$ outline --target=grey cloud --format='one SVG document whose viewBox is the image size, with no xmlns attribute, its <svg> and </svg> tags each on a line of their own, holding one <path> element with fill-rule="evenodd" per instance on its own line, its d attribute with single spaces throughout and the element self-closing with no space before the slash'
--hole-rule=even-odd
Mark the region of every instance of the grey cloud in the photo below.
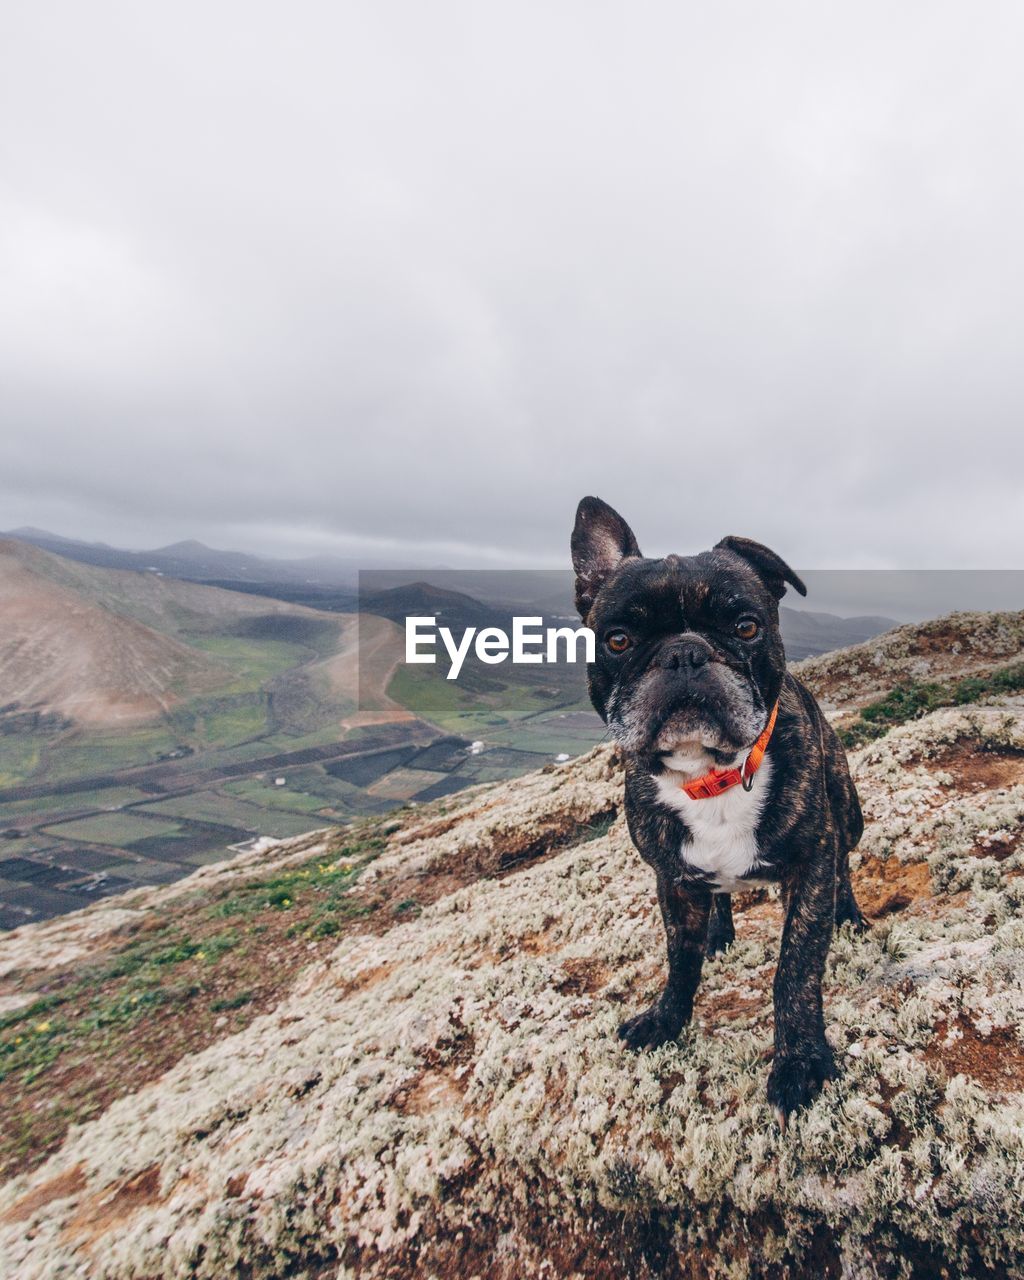
<svg viewBox="0 0 1024 1280">
<path fill-rule="evenodd" d="M 1019 7 L 934 4 L 831 6 L 355 4 L 118 6 L 18 5 L 0 51 L 0 144 L 4 154 L 0 240 L 0 376 L 3 382 L 2 520 L 139 546 L 186 536 L 283 555 L 309 550 L 558 564 L 579 495 L 599 492 L 633 521 L 645 550 L 695 549 L 730 531 L 760 537 L 803 566 L 1019 567 L 1024 520 L 1020 298 L 1024 295 Z"/>
</svg>

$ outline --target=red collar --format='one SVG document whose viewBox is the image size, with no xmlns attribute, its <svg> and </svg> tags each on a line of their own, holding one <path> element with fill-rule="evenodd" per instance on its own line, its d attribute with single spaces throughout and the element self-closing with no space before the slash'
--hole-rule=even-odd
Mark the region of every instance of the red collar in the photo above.
<svg viewBox="0 0 1024 1280">
<path fill-rule="evenodd" d="M 713 770 L 695 779 L 681 784 L 681 788 L 691 799 L 708 799 L 719 795 L 737 785 L 742 784 L 745 790 L 750 790 L 754 776 L 762 763 L 768 743 L 776 722 L 779 707 L 778 700 L 772 710 L 764 730 L 753 746 L 747 758 L 740 767 L 726 770 Z"/>
</svg>

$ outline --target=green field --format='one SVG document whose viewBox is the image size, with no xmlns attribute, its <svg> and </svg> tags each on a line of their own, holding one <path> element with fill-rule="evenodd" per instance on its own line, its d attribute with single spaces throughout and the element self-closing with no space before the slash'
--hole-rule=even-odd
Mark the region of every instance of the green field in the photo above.
<svg viewBox="0 0 1024 1280">
<path fill-rule="evenodd" d="M 153 837 L 177 835 L 181 830 L 180 822 L 164 818 L 146 818 L 134 810 L 129 812 L 115 812 L 72 821 L 52 824 L 45 829 L 48 833 L 66 841 L 81 841 L 126 847 L 139 840 Z"/>
<path fill-rule="evenodd" d="M 571 669 L 557 668 L 558 678 L 525 677 L 522 668 L 504 666 L 500 669 L 503 679 L 491 676 L 474 679 L 470 669 L 465 682 L 447 680 L 440 668 L 400 666 L 388 686 L 388 695 L 415 714 L 449 732 L 470 738 L 507 742 L 510 734 L 534 736 L 526 722 L 536 719 L 553 720 L 558 715 L 588 707 L 579 679 Z"/>
<path fill-rule="evenodd" d="M 41 832 L 33 832 L 26 836 L 18 839 L 10 839 L 0 836 L 0 858 L 23 856 L 27 854 L 41 852 L 53 847 L 56 843 L 53 838 Z"/>
<path fill-rule="evenodd" d="M 13 734 L 0 737 L 0 786 L 8 786 L 15 785 L 31 775 L 39 765 L 42 753 L 45 748 L 47 740 L 43 735 Z"/>
<path fill-rule="evenodd" d="M 231 680 L 215 694 L 185 699 L 155 723 L 135 724 L 112 730 L 78 728 L 62 732 L 29 732 L 0 736 L 0 788 L 43 779 L 61 781 L 86 776 L 113 773 L 135 766 L 154 764 L 185 746 L 197 755 L 224 752 L 225 763 L 336 740 L 339 735 L 338 719 L 346 707 L 332 705 L 323 675 L 300 680 L 294 674 L 307 664 L 319 662 L 337 644 L 337 623 L 300 620 L 305 626 L 302 642 L 256 636 L 195 632 L 182 635 L 190 645 L 213 657 L 231 673 Z"/>
<path fill-rule="evenodd" d="M 268 725 L 268 705 L 266 696 L 258 691 L 230 699 L 218 699 L 215 703 L 197 705 L 191 712 L 189 724 L 185 733 L 178 732 L 199 750 L 228 747 L 257 738 L 265 733 Z"/>
<path fill-rule="evenodd" d="M 467 733 L 466 726 L 472 724 L 476 718 L 490 713 L 456 683 L 441 679 L 419 667 L 402 666 L 398 668 L 388 686 L 388 695 L 424 719 L 454 733 Z"/>
<path fill-rule="evenodd" d="M 67 812 L 85 809 L 114 809 L 146 799 L 146 793 L 135 787 L 122 786 L 91 790 L 76 791 L 64 794 L 60 799 L 60 805 Z M 0 826 L 6 818 L 14 818 L 39 812 L 40 800 L 8 801 L 0 805 Z"/>
<path fill-rule="evenodd" d="M 417 715 L 456 735 L 484 741 L 489 746 L 505 746 L 552 756 L 560 753 L 577 754 L 590 748 L 603 732 L 593 723 L 582 725 L 565 719 L 593 712 L 582 684 L 582 675 L 569 668 L 557 668 L 558 676 L 544 681 L 522 675 L 523 668 L 500 667 L 501 674 L 516 672 L 515 680 L 504 684 L 493 677 L 488 683 L 501 687 L 474 687 L 447 680 L 439 668 L 399 666 L 388 688 L 388 694 Z"/>
<path fill-rule="evenodd" d="M 304 645 L 277 640 L 249 638 L 227 635 L 195 634 L 186 637 L 192 646 L 211 655 L 233 672 L 235 680 L 222 691 L 227 694 L 260 689 L 270 679 L 321 654 Z"/>
<path fill-rule="evenodd" d="M 289 815 L 300 820 L 309 830 L 309 820 L 305 815 L 323 807 L 323 801 L 303 796 L 307 803 L 304 809 L 290 810 L 282 804 L 273 804 L 268 800 L 263 803 L 251 803 L 230 794 L 226 795 L 211 791 L 201 791 L 157 802 L 137 811 L 147 814 L 221 824 L 263 834 L 271 834 L 270 826 L 282 826 Z M 263 787 L 268 794 L 271 788 Z"/>
<path fill-rule="evenodd" d="M 280 787 L 253 779 L 246 779 L 225 784 L 223 790 L 260 809 L 270 808 L 302 813 L 315 813 L 331 802 L 322 795 L 298 789 L 299 783 Z M 291 770 L 286 774 L 290 779 L 296 776 Z"/>
<path fill-rule="evenodd" d="M 151 725 L 136 725 L 117 731 L 76 730 L 57 739 L 41 740 L 41 768 L 34 773 L 27 773 L 17 781 L 33 781 L 44 775 L 47 780 L 59 781 L 95 775 L 114 773 L 134 765 L 153 763 L 176 748 L 180 741 L 167 724 L 163 722 Z"/>
</svg>

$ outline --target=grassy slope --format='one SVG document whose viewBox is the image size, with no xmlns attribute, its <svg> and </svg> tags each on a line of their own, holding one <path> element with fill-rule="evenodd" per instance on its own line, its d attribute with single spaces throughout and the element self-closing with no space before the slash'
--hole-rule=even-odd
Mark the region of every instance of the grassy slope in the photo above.
<svg viewBox="0 0 1024 1280">
<path fill-rule="evenodd" d="M 1002 695 L 1016 694 L 1024 691 L 1024 663 L 1014 663 L 992 672 L 939 682 L 907 680 L 902 682 L 879 699 L 860 708 L 848 724 L 839 730 L 846 747 L 853 748 L 883 736 L 893 726 L 917 719 L 938 708 L 969 705 Z"/>
<path fill-rule="evenodd" d="M 225 1029 L 240 1030 L 283 995 L 300 964 L 308 961 L 310 945 L 339 933 L 343 923 L 360 915 L 344 895 L 381 843 L 370 829 L 340 845 L 328 861 L 322 854 L 238 884 L 229 881 L 209 896 L 185 894 L 176 913 L 139 921 L 95 956 L 47 971 L 44 987 L 31 1002 L 0 1015 L 0 1134 L 0 1161 L 5 1170 L 33 1162 L 60 1141 L 70 1123 L 88 1118 L 125 1090 L 155 1076 L 185 1053 Z M 61 1097 L 59 1107 L 36 1105 L 56 1093 Z M 277 962 L 268 968 L 264 959 L 267 949 L 276 948 Z M 352 863 L 344 870 L 336 865 L 339 850 Z"/>
</svg>

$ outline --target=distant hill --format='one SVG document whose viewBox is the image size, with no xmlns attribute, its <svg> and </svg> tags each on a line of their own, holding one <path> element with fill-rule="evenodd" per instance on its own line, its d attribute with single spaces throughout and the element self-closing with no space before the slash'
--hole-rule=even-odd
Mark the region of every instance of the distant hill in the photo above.
<svg viewBox="0 0 1024 1280">
<path fill-rule="evenodd" d="M 0 638 L 0 706 L 18 712 L 53 713 L 85 726 L 117 725 L 153 719 L 185 700 L 229 685 L 235 675 L 231 667 L 185 641 L 197 632 L 246 634 L 255 624 L 261 634 L 286 639 L 337 623 L 294 605 L 151 575 L 104 569 L 66 560 L 23 542 L 0 540 L 0 605 L 5 623 Z"/>
<path fill-rule="evenodd" d="M 180 699 L 182 690 L 198 693 L 208 692 L 229 681 L 231 672 L 212 659 L 130 617 L 114 612 L 103 603 L 47 572 L 45 554 L 8 541 L 0 542 L 0 607 L 5 621 L 0 639 L 0 703 L 11 713 L 56 714 L 79 723 L 113 725 L 154 718 Z"/>
<path fill-rule="evenodd" d="M 506 627 L 511 625 L 512 610 L 507 607 L 503 609 L 491 603 L 484 603 L 467 594 L 437 586 L 425 580 L 363 595 L 360 600 L 361 611 L 387 618 L 404 626 L 406 617 L 435 617 L 440 625 L 455 630 L 471 627 L 495 626 Z"/>
<path fill-rule="evenodd" d="M 795 661 L 870 640 L 898 625 L 893 619 L 876 616 L 842 617 L 834 614 L 794 609 L 782 606 L 780 610 L 780 624 L 788 660 Z"/>
<path fill-rule="evenodd" d="M 0 535 L 26 543 L 79 562 L 100 567 L 158 573 L 187 580 L 207 582 L 272 583 L 326 587 L 355 586 L 362 562 L 336 557 L 312 557 L 297 559 L 265 558 L 245 553 L 211 548 L 196 540 L 187 540 L 154 550 L 134 551 L 68 538 L 32 527 L 22 527 Z"/>
<path fill-rule="evenodd" d="M 374 569 L 373 563 L 334 557 L 312 557 L 293 560 L 270 558 L 212 548 L 196 540 L 186 540 L 151 551 L 129 551 L 68 538 L 32 527 L 21 527 L 3 536 L 49 551 L 67 560 L 103 568 L 122 569 L 222 587 L 237 592 L 256 594 L 319 610 L 349 613 L 361 606 L 366 611 L 402 624 L 406 616 L 435 613 L 442 624 L 450 627 L 507 625 L 512 613 L 538 612 L 548 619 L 575 618 L 571 573 L 558 571 L 480 570 L 422 570 L 421 580 L 369 591 L 360 602 L 356 592 L 360 569 Z M 892 618 L 871 616 L 843 617 L 833 614 L 781 607 L 780 616 L 788 657 L 794 661 L 867 640 L 897 625 Z M 380 581 L 394 581 L 397 571 L 382 571 Z"/>
</svg>

